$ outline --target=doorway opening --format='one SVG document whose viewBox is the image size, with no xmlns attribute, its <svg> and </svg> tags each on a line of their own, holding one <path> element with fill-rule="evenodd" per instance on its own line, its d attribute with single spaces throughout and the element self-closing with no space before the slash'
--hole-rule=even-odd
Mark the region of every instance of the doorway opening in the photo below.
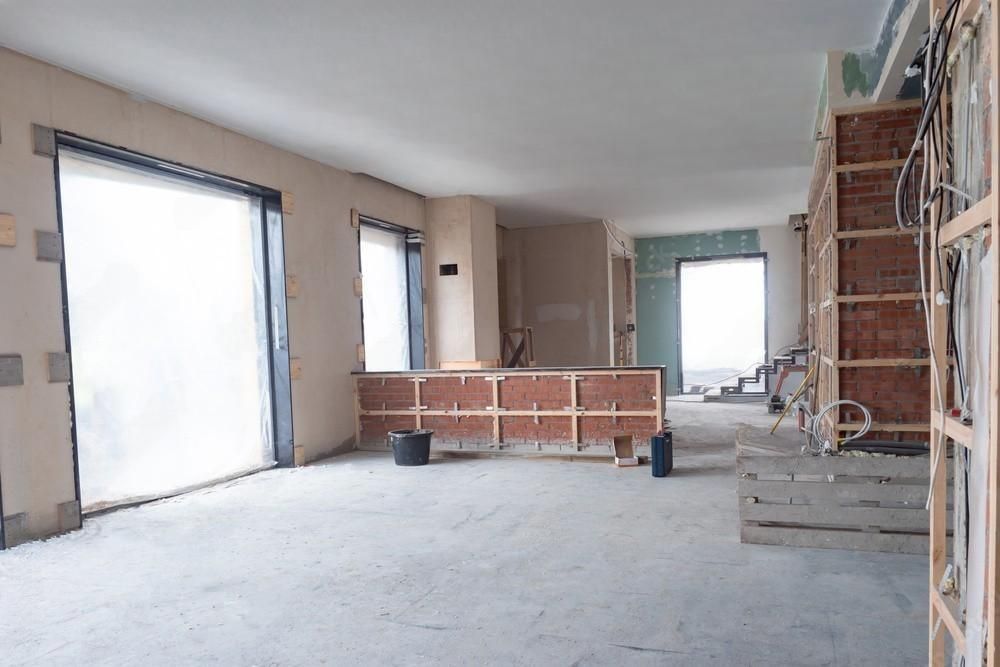
<svg viewBox="0 0 1000 667">
<path fill-rule="evenodd" d="M 611 366 L 626 366 L 634 364 L 634 353 L 633 334 L 635 328 L 633 318 L 634 307 L 633 300 L 632 275 L 633 258 L 623 255 L 612 255 L 610 262 L 611 324 L 612 339 Z"/>
<path fill-rule="evenodd" d="M 227 478 L 290 462 L 292 443 L 279 195 L 77 138 L 58 134 L 57 189 L 65 258 L 63 266 L 67 339 L 72 368 L 70 388 L 80 505 L 85 513 L 167 496 Z"/>
<path fill-rule="evenodd" d="M 679 383 L 682 393 L 703 394 L 726 385 L 736 385 L 740 377 L 753 377 L 756 365 L 765 362 L 767 357 L 766 254 L 757 253 L 727 257 L 685 258 L 677 260 L 677 275 L 679 306 Z M 764 382 L 745 382 L 745 392 L 767 392 Z"/>
</svg>

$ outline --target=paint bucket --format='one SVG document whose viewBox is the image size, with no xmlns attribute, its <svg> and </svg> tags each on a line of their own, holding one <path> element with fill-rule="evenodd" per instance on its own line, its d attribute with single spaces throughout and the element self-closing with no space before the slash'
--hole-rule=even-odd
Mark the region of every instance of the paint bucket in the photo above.
<svg viewBox="0 0 1000 667">
<path fill-rule="evenodd" d="M 654 435 L 651 439 L 651 462 L 652 476 L 657 477 L 664 477 L 672 470 L 673 464 L 673 457 L 672 432 L 665 432 L 660 434 Z"/>
<path fill-rule="evenodd" d="M 419 466 L 427 464 L 429 459 L 431 438 L 433 431 L 425 429 L 405 429 L 388 432 L 396 465 L 401 466 Z"/>
</svg>

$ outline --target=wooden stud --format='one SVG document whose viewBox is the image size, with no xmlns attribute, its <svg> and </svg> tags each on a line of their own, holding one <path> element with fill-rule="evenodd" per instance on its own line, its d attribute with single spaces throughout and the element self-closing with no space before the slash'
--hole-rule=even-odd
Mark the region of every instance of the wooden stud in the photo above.
<svg viewBox="0 0 1000 667">
<path fill-rule="evenodd" d="M 906 161 L 905 159 L 891 159 L 878 161 L 850 164 L 837 165 L 833 168 L 835 173 L 848 173 L 899 168 L 903 167 Z"/>
<path fill-rule="evenodd" d="M 293 274 L 286 274 L 286 298 L 297 298 L 300 294 L 300 285 L 298 277 Z"/>
<path fill-rule="evenodd" d="M 353 280 L 353 292 L 355 297 L 361 298 L 363 295 L 363 280 L 362 276 L 356 276 Z"/>
<path fill-rule="evenodd" d="M 294 196 L 291 192 L 281 191 L 281 203 L 282 213 L 285 215 L 293 215 L 295 211 L 295 201 Z"/>
<path fill-rule="evenodd" d="M 991 303 L 990 324 L 990 385 L 989 400 L 990 410 L 988 495 L 988 564 L 986 593 L 987 599 L 987 663 L 994 667 L 1000 665 L 1000 638 L 996 637 L 1000 629 L 1000 606 L 998 602 L 998 555 L 1000 548 L 1000 459 L 997 442 L 1000 437 L 1000 341 L 1000 250 L 997 246 L 997 241 L 1000 237 L 1000 193 L 996 192 L 996 179 L 1000 171 L 1000 109 L 995 99 L 990 106 L 991 171 L 994 181 L 994 193 L 990 199 L 991 219 L 994 259 L 992 282 L 993 295 Z M 990 41 L 991 49 L 990 90 L 995 94 L 1000 88 L 1000 0 L 990 0 Z"/>
<path fill-rule="evenodd" d="M 290 366 L 290 380 L 301 380 L 303 372 L 301 359 L 297 357 L 292 357 L 289 362 Z"/>
</svg>

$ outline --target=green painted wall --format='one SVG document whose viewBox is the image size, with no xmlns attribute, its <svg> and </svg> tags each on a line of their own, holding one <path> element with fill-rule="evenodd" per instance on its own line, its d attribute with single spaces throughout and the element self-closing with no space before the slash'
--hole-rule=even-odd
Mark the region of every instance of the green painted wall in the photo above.
<svg viewBox="0 0 1000 667">
<path fill-rule="evenodd" d="M 677 321 L 678 299 L 675 274 L 677 258 L 716 256 L 760 252 L 760 239 L 756 229 L 715 233 L 682 235 L 636 239 L 637 268 L 636 273 L 638 364 L 643 365 L 666 365 L 668 393 L 677 394 Z"/>
</svg>

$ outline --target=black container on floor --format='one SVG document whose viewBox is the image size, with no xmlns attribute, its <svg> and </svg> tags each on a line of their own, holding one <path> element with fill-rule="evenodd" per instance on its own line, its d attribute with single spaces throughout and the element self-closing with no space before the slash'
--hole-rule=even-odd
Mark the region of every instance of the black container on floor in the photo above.
<svg viewBox="0 0 1000 667">
<path fill-rule="evenodd" d="M 424 429 L 407 429 L 390 431 L 389 436 L 393 451 L 395 463 L 400 466 L 419 466 L 427 464 L 429 458 L 431 438 L 433 431 Z"/>
<path fill-rule="evenodd" d="M 661 434 L 656 435 L 651 438 L 651 463 L 652 475 L 655 477 L 664 477 L 672 470 L 673 464 L 672 432 L 666 432 Z"/>
</svg>

